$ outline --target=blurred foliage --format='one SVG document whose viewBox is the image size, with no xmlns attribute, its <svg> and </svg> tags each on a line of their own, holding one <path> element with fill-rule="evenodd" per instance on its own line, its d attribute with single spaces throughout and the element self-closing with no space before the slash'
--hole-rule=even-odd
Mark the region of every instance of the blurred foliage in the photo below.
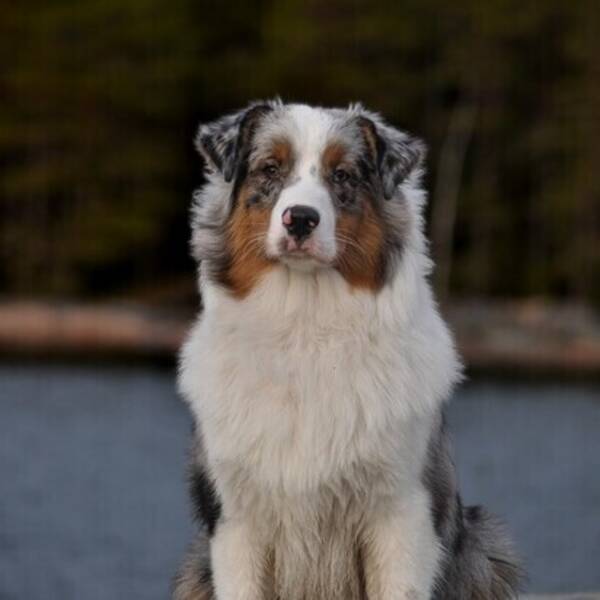
<svg viewBox="0 0 600 600">
<path fill-rule="evenodd" d="M 452 131 L 453 116 L 467 106 L 475 116 L 460 174 L 451 256 L 450 291 L 466 295 L 545 295 L 600 302 L 600 170 L 596 166 L 596 142 L 600 137 L 600 4 L 592 0 L 499 0 L 477 1 L 407 0 L 401 2 L 273 0 L 216 2 L 185 0 L 29 0 L 4 7 L 0 34 L 0 289 L 9 293 L 54 295 L 107 293 L 168 279 L 192 269 L 187 260 L 187 211 L 191 190 L 202 178 L 191 144 L 196 123 L 257 98 L 274 96 L 323 104 L 345 104 L 359 99 L 397 124 L 425 138 L 430 147 L 428 188 L 438 191 L 431 202 L 442 202 L 445 180 L 436 181 L 442 152 Z"/>
</svg>

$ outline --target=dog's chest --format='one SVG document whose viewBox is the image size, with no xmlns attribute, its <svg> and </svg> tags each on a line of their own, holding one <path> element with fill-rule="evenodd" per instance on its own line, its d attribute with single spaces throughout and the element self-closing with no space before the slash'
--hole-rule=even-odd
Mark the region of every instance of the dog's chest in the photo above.
<svg viewBox="0 0 600 600">
<path fill-rule="evenodd" d="M 386 433 L 395 426 L 394 437 L 402 437 L 397 427 L 391 420 L 403 385 L 399 380 L 398 353 L 392 337 L 360 320 L 305 323 L 300 319 L 290 319 L 282 323 L 274 314 L 272 320 L 222 323 L 202 322 L 186 349 L 185 370 L 194 369 L 196 386 L 185 385 L 186 394 L 201 425 L 210 461 L 214 467 L 255 480 L 261 485 L 284 487 L 287 491 L 302 490 L 339 476 L 358 463 L 378 460 Z"/>
<path fill-rule="evenodd" d="M 310 464 L 310 474 L 330 470 L 354 459 L 367 441 L 369 430 L 384 425 L 385 398 L 392 385 L 392 377 L 379 357 L 365 355 L 361 342 L 350 337 L 315 340 L 292 330 L 277 340 L 247 341 L 234 336 L 222 339 L 217 345 L 220 349 L 213 355 L 212 384 L 204 409 L 207 428 L 212 450 L 224 460 L 236 460 L 252 466 L 263 473 L 292 472 L 297 479 Z"/>
</svg>

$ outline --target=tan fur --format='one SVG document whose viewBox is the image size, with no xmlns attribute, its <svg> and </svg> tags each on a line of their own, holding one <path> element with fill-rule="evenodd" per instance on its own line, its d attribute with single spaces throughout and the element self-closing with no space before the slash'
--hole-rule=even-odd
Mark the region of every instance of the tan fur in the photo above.
<svg viewBox="0 0 600 600">
<path fill-rule="evenodd" d="M 373 206 L 374 199 L 363 193 L 359 200 L 360 212 L 342 211 L 338 216 L 336 227 L 336 235 L 339 245 L 338 258 L 336 262 L 336 266 L 341 275 L 354 287 L 365 289 L 379 290 L 383 281 L 383 249 L 384 239 L 383 222 Z M 335 141 L 328 144 L 324 150 L 321 159 L 321 166 L 325 177 L 337 168 L 344 167 L 349 168 L 352 161 L 347 148 L 343 143 Z M 365 137 L 369 146 L 374 146 L 370 149 L 375 153 L 375 140 L 365 132 Z"/>
<path fill-rule="evenodd" d="M 254 206 L 247 206 L 247 200 L 255 191 L 250 184 L 242 188 L 233 214 L 229 222 L 227 232 L 227 244 L 230 258 L 225 276 L 225 281 L 232 294 L 240 299 L 245 297 L 252 289 L 259 279 L 261 275 L 272 267 L 272 262 L 265 256 L 263 248 L 263 240 L 269 225 L 270 209 Z"/>
<path fill-rule="evenodd" d="M 347 154 L 347 149 L 345 145 L 339 142 L 335 141 L 329 143 L 324 150 L 321 159 L 323 171 L 327 173 L 339 166 L 341 166 Z"/>
<path fill-rule="evenodd" d="M 249 176 L 239 191 L 235 208 L 227 227 L 227 242 L 229 259 L 223 280 L 233 295 L 239 299 L 245 298 L 258 281 L 263 273 L 271 268 L 273 264 L 264 253 L 263 243 L 269 224 L 271 212 L 270 208 L 257 205 L 249 206 L 248 201 L 252 196 L 260 192 L 259 174 Z M 274 139 L 264 154 L 264 158 L 255 167 L 257 173 L 271 161 L 275 161 L 279 167 L 283 178 L 290 172 L 293 161 L 293 151 L 289 141 L 284 139 Z"/>
<path fill-rule="evenodd" d="M 336 225 L 336 234 L 341 244 L 336 266 L 341 275 L 354 287 L 375 290 L 380 289 L 383 282 L 384 267 L 383 258 L 384 230 L 381 219 L 377 214 L 370 199 L 365 199 L 362 204 L 362 212 L 358 214 L 346 213 L 340 215 Z"/>
<path fill-rule="evenodd" d="M 272 158 L 275 159 L 284 170 L 289 170 L 293 161 L 293 153 L 291 145 L 289 141 L 284 139 L 277 139 L 272 142 L 271 152 L 270 153 Z"/>
</svg>

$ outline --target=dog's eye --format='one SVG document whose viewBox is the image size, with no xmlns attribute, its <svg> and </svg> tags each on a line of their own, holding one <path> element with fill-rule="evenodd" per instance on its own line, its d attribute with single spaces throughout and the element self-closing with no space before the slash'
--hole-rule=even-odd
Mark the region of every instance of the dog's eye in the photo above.
<svg viewBox="0 0 600 600">
<path fill-rule="evenodd" d="M 343 183 L 349 179 L 350 175 L 347 171 L 341 168 L 336 168 L 332 175 L 332 178 L 334 182 L 339 184 Z"/>
<path fill-rule="evenodd" d="M 279 166 L 275 164 L 268 164 L 263 168 L 263 172 L 267 177 L 272 178 L 276 177 L 279 173 Z"/>
</svg>

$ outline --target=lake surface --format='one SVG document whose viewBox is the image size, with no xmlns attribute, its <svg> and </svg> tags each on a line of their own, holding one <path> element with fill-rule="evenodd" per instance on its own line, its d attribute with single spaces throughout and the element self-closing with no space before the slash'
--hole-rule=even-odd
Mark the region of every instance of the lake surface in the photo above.
<svg viewBox="0 0 600 600">
<path fill-rule="evenodd" d="M 191 422 L 186 408 L 175 394 L 173 372 L 142 367 L 107 368 L 25 365 L 0 366 L 0 597 L 4 600 L 147 600 L 168 598 L 170 579 L 192 533 L 185 481 L 185 465 Z M 600 590 L 600 383 L 555 382 L 528 382 L 482 379 L 465 384 L 455 396 L 449 414 L 464 497 L 467 503 L 483 503 L 506 520 L 528 565 L 531 591 L 544 592 Z"/>
</svg>

